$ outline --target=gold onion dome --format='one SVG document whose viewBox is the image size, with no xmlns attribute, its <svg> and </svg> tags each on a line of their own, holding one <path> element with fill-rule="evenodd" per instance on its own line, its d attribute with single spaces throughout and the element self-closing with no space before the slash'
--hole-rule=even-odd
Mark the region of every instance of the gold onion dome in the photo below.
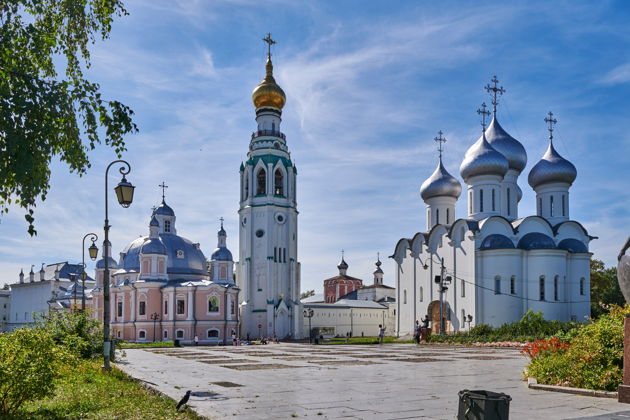
<svg viewBox="0 0 630 420">
<path fill-rule="evenodd" d="M 284 106 L 286 101 L 286 97 L 284 92 L 276 82 L 273 76 L 273 66 L 269 55 L 266 64 L 266 75 L 262 82 L 255 88 L 252 94 L 252 100 L 255 108 L 270 107 L 276 108 L 281 110 Z"/>
</svg>

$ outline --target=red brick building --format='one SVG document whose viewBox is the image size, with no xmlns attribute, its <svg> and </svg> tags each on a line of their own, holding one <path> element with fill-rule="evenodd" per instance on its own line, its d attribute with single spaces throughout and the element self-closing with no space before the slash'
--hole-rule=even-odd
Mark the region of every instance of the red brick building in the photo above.
<svg viewBox="0 0 630 420">
<path fill-rule="evenodd" d="M 342 255 L 342 259 L 340 263 L 337 267 L 339 270 L 339 275 L 328 279 L 324 280 L 324 298 L 326 303 L 334 303 L 342 297 L 362 287 L 363 281 L 360 279 L 353 277 L 347 275 L 348 264 L 347 264 Z"/>
</svg>

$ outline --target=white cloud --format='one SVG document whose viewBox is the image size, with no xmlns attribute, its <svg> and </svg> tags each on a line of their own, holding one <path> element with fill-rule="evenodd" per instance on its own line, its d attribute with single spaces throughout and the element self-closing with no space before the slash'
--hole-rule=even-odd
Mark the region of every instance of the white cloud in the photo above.
<svg viewBox="0 0 630 420">
<path fill-rule="evenodd" d="M 630 63 L 626 63 L 621 65 L 620 65 L 611 70 L 601 79 L 601 83 L 612 85 L 626 83 L 630 82 Z"/>
</svg>

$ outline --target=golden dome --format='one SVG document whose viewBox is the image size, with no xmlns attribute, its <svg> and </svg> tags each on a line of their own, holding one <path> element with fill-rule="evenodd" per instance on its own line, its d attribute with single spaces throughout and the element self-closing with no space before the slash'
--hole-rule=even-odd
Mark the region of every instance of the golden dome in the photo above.
<svg viewBox="0 0 630 420">
<path fill-rule="evenodd" d="M 284 106 L 286 101 L 286 97 L 284 92 L 276 82 L 273 76 L 273 66 L 270 57 L 268 57 L 266 65 L 266 75 L 262 82 L 255 88 L 252 94 L 252 99 L 253 103 L 256 108 L 267 107 L 273 107 L 281 110 Z"/>
</svg>

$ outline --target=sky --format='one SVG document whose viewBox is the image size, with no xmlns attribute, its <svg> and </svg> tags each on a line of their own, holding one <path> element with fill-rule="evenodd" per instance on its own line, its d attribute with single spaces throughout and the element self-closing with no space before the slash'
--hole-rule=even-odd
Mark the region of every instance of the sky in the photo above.
<svg viewBox="0 0 630 420">
<path fill-rule="evenodd" d="M 630 5 L 621 1 L 528 1 L 516 2 L 450 1 L 335 1 L 305 2 L 290 0 L 133 0 L 126 3 L 129 15 L 115 20 L 110 39 L 94 43 L 89 77 L 100 83 L 104 97 L 121 101 L 133 109 L 140 133 L 127 136 L 124 157 L 133 167 L 127 178 L 137 187 L 132 206 L 123 210 L 110 195 L 111 238 L 114 257 L 137 236 L 147 234 L 151 207 L 161 202 L 160 182 L 167 182 L 166 200 L 176 212 L 178 234 L 200 243 L 206 257 L 215 249 L 219 218 L 224 216 L 229 246 L 237 260 L 238 236 L 239 165 L 245 160 L 251 133 L 256 127 L 250 93 L 263 77 L 266 48 L 261 38 L 270 31 L 277 43 L 272 50 L 276 80 L 288 95 L 281 127 L 298 170 L 299 260 L 302 264 L 302 289 L 323 290 L 323 280 L 336 274 L 342 248 L 349 266 L 348 273 L 371 284 L 377 252 L 384 262 L 385 284 L 394 285 L 395 265 L 389 257 L 399 239 L 426 230 L 425 207 L 419 195 L 419 187 L 437 166 L 436 133 L 441 129 L 447 139 L 443 158 L 448 171 L 462 182 L 458 170 L 466 149 L 476 141 L 481 129 L 476 109 L 491 98 L 483 88 L 495 74 L 506 91 L 498 106 L 498 118 L 504 128 L 527 148 L 528 164 L 518 180 L 524 194 L 519 207 L 519 216 L 535 214 L 534 195 L 526 176 L 548 147 L 545 115 L 551 109 L 558 121 L 553 139 L 558 152 L 576 166 L 579 174 L 570 191 L 570 216 L 599 238 L 589 244 L 594 256 L 611 266 L 630 231 L 630 190 L 628 186 L 630 142 L 628 127 L 630 88 Z M 92 168 L 82 177 L 70 173 L 67 165 L 53 160 L 51 190 L 35 211 L 37 237 L 29 237 L 21 208 L 0 216 L 0 284 L 17 282 L 19 270 L 61 261 L 80 262 L 82 236 L 93 231 L 102 239 L 104 212 L 104 170 L 116 154 L 104 144 L 90 153 Z M 457 217 L 465 216 L 466 204 L 463 194 L 457 205 Z M 111 171 L 109 182 L 112 188 L 120 179 Z"/>
</svg>

